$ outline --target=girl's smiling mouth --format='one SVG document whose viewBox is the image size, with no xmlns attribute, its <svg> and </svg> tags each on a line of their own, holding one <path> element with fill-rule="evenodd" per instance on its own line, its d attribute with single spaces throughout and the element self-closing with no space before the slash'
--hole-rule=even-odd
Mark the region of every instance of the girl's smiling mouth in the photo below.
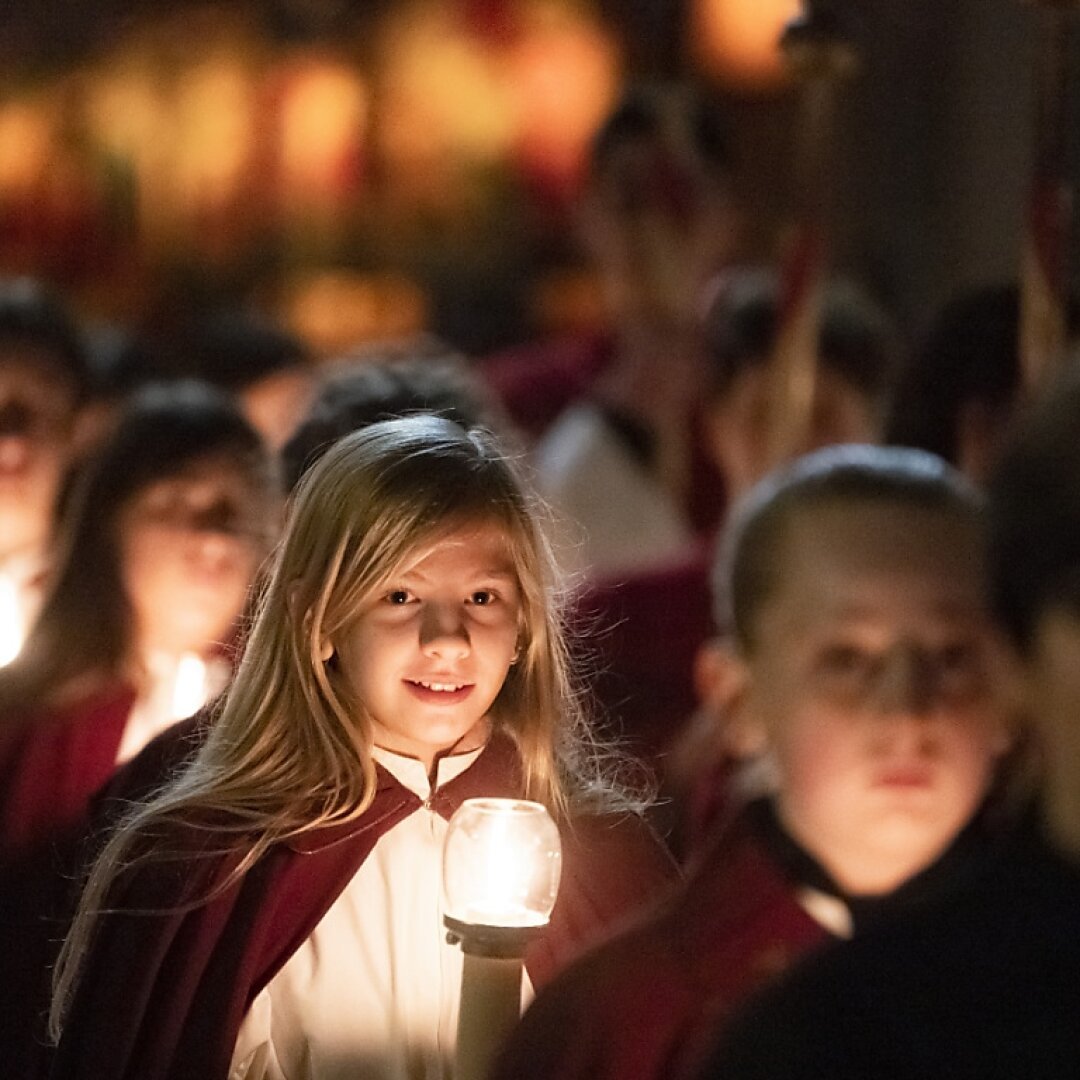
<svg viewBox="0 0 1080 1080">
<path fill-rule="evenodd" d="M 473 690 L 473 684 L 443 679 L 404 679 L 405 684 L 411 693 L 422 701 L 446 704 L 452 704 L 465 700 Z"/>
</svg>

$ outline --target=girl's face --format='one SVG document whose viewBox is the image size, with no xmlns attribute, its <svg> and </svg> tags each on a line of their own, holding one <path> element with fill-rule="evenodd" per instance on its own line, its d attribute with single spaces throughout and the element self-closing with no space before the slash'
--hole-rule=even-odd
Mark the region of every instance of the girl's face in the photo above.
<svg viewBox="0 0 1080 1080">
<path fill-rule="evenodd" d="M 271 509 L 241 469 L 224 458 L 212 457 L 198 461 L 174 476 L 158 479 L 137 493 L 120 516 L 120 546 L 123 581 L 137 620 L 140 651 L 203 652 L 216 643 L 225 642 L 246 601 L 248 590 L 264 550 Z"/>
<path fill-rule="evenodd" d="M 522 606 L 519 585 L 503 530 L 494 524 L 466 526 L 450 532 L 416 561 L 405 565 L 378 595 L 366 602 L 353 622 L 332 641 L 340 671 L 373 718 L 375 745 L 420 759 L 430 768 L 437 753 L 458 745 L 462 750 L 480 745 L 487 732 L 486 717 L 503 684 L 516 653 Z"/>
</svg>

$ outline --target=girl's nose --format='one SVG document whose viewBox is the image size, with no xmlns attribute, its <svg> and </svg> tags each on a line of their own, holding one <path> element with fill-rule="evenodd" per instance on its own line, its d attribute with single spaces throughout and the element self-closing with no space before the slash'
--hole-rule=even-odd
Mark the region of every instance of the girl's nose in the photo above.
<svg viewBox="0 0 1080 1080">
<path fill-rule="evenodd" d="M 457 605 L 428 604 L 425 608 L 421 629 L 421 646 L 427 655 L 444 659 L 461 659 L 470 652 L 470 641 L 467 628 Z"/>
</svg>

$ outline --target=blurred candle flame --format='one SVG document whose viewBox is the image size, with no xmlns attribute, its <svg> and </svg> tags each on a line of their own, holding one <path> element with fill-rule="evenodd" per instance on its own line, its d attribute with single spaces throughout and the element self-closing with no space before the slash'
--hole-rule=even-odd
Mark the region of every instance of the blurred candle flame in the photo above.
<svg viewBox="0 0 1080 1080">
<path fill-rule="evenodd" d="M 18 585 L 15 579 L 7 575 L 0 574 L 0 667 L 13 661 L 20 651 L 24 640 L 26 629 Z"/>
<path fill-rule="evenodd" d="M 184 654 L 178 661 L 173 689 L 171 711 L 174 719 L 179 720 L 190 716 L 205 704 L 208 694 L 207 664 L 195 654 Z"/>
</svg>

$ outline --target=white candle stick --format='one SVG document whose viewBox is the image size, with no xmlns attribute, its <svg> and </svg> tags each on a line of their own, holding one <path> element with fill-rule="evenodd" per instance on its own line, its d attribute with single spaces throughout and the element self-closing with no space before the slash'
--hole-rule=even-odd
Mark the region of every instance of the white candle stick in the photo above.
<svg viewBox="0 0 1080 1080">
<path fill-rule="evenodd" d="M 527 943 L 547 922 L 557 894 L 561 865 L 561 851 L 557 827 L 541 804 L 509 799 L 468 799 L 451 819 L 444 847 L 444 888 L 449 941 L 462 945 L 464 960 L 456 1051 L 455 1080 L 485 1080 L 504 1040 L 520 1015 L 523 960 Z"/>
</svg>

